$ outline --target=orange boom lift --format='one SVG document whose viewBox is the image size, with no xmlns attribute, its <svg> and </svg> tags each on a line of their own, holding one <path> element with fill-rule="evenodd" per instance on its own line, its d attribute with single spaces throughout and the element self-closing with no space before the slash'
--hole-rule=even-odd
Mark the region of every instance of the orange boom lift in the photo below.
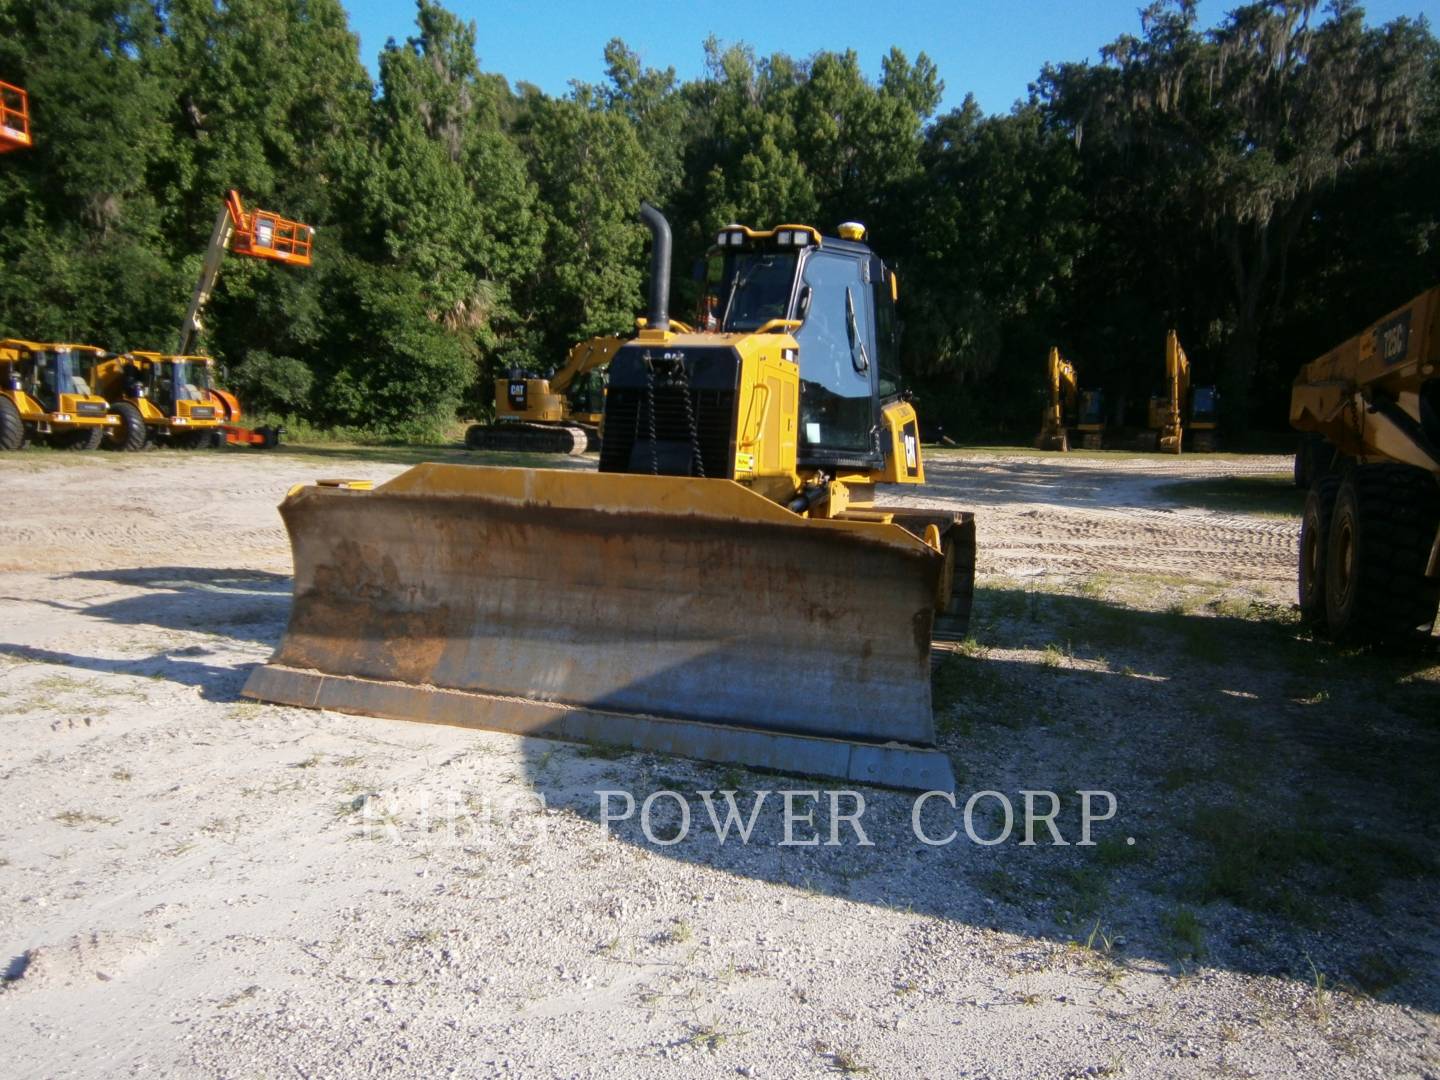
<svg viewBox="0 0 1440 1080">
<path fill-rule="evenodd" d="M 27 94 L 23 89 L 0 81 L 0 153 L 28 148 L 32 145 Z"/>
<path fill-rule="evenodd" d="M 193 352 L 195 341 L 202 327 L 201 314 L 211 295 L 226 252 L 306 267 L 311 266 L 314 228 L 267 211 L 245 209 L 238 192 L 230 190 L 218 215 L 205 255 L 200 276 L 182 327 L 176 353 L 184 356 Z M 234 394 L 211 388 L 210 397 L 221 409 L 226 442 L 230 444 L 269 448 L 279 444 L 280 429 L 262 428 L 253 430 L 240 426 L 241 406 Z"/>
</svg>

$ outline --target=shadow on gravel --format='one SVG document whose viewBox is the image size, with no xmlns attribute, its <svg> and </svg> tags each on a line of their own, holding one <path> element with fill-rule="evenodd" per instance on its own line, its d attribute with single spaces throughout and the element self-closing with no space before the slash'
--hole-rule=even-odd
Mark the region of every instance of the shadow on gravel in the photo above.
<svg viewBox="0 0 1440 1080">
<path fill-rule="evenodd" d="M 243 701 L 238 694 L 249 674 L 250 666 L 232 667 L 205 663 L 202 658 L 211 652 L 203 646 L 193 646 L 137 658 L 115 659 L 87 656 L 68 652 L 0 642 L 0 655 L 26 662 L 66 667 L 108 675 L 114 674 L 159 679 L 199 689 L 201 698 L 210 702 L 229 703 Z"/>
<path fill-rule="evenodd" d="M 1285 607 L 1188 598 L 1163 611 L 1143 610 L 1096 596 L 981 587 L 975 608 L 975 636 L 937 666 L 933 686 L 937 723 L 960 782 L 955 807 L 935 796 L 916 809 L 915 795 L 539 739 L 520 740 L 524 779 L 554 807 L 610 831 L 617 843 L 663 858 L 789 889 L 1071 945 L 1095 961 L 1098 979 L 1122 978 L 1127 967 L 1159 963 L 1180 974 L 1197 964 L 1346 988 L 1425 1009 L 1440 1010 L 1440 961 L 1433 918 L 1440 790 L 1440 672 L 1435 655 L 1402 657 L 1339 650 L 1308 638 Z M 268 645 L 278 644 L 288 612 L 290 577 L 275 573 L 158 567 L 73 575 L 144 591 L 78 610 L 121 624 L 210 633 Z M 198 688 L 208 701 L 235 702 L 249 670 L 206 663 L 207 645 L 193 645 L 138 659 L 104 660 L 44 649 L 0 645 L 5 656 L 108 673 L 155 676 Z M 1057 793 L 1060 845 L 1038 817 L 1027 846 L 1025 791 Z M 1113 819 L 1102 796 L 1091 796 L 1093 846 L 1082 846 L 1083 791 L 1108 792 L 1117 800 Z M 850 788 L 865 800 L 858 830 L 846 817 L 859 808 Z M 1049 796 L 1034 795 L 1037 813 L 1049 810 Z M 738 838 L 754 817 L 748 844 Z"/>
<path fill-rule="evenodd" d="M 143 590 L 136 595 L 96 602 L 44 600 L 35 596 L 24 599 L 123 626 L 142 628 L 146 639 L 163 638 L 166 631 L 210 634 L 218 638 L 277 646 L 289 614 L 291 583 L 289 575 L 249 570 L 172 567 L 84 571 L 66 575 L 69 579 L 102 582 Z M 236 702 L 250 668 L 206 663 L 204 658 L 218 652 L 204 644 L 180 644 L 142 657 L 114 659 L 0 642 L 0 654 L 24 661 L 65 666 L 98 673 L 158 678 L 199 689 L 205 701 Z"/>
<path fill-rule="evenodd" d="M 936 714 L 959 781 L 955 808 L 936 796 L 916 807 L 916 795 L 541 740 L 524 741 L 527 779 L 549 804 L 607 829 L 617 841 L 660 857 L 805 892 L 1067 944 L 1094 960 L 1098 979 L 1122 979 L 1127 966 L 1159 963 L 1177 974 L 1202 965 L 1335 987 L 1432 1010 L 1440 1007 L 1433 897 L 1440 845 L 1433 809 L 1440 794 L 1440 670 L 1435 656 L 1390 657 L 1341 651 L 1307 638 L 1286 611 L 1143 611 L 1088 597 L 981 588 L 976 607 L 977 636 L 935 671 Z M 1059 845 L 1038 816 L 1026 845 L 1025 791 L 1057 793 Z M 1111 792 L 1118 808 L 1110 821 L 1103 796 L 1091 796 L 1091 846 L 1082 846 L 1083 791 Z M 858 806 L 848 789 L 863 796 L 865 844 L 847 819 Z M 1050 809 L 1048 795 L 1032 795 L 1039 816 Z M 738 837 L 754 815 L 749 843 Z"/>
<path fill-rule="evenodd" d="M 291 576 L 266 571 L 172 567 L 84 571 L 67 575 L 70 579 L 103 582 L 143 591 L 136 595 L 92 603 L 50 602 L 54 607 L 125 626 L 146 626 L 169 630 L 210 633 L 224 637 L 272 645 L 277 644 L 290 610 Z"/>
</svg>

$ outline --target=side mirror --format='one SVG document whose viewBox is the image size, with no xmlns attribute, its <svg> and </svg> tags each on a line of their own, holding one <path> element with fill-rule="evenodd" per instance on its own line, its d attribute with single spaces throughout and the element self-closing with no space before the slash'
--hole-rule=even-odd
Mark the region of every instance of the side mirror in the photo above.
<svg viewBox="0 0 1440 1080">
<path fill-rule="evenodd" d="M 813 291 L 811 287 L 807 285 L 802 287 L 798 299 L 796 317 L 803 321 L 808 315 L 813 298 Z"/>
</svg>

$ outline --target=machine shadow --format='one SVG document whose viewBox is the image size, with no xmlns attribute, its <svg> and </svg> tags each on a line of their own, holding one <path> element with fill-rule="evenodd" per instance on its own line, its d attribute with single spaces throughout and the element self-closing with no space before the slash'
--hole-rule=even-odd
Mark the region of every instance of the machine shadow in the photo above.
<svg viewBox="0 0 1440 1080">
<path fill-rule="evenodd" d="M 1103 957 L 1109 963 L 1185 968 L 1192 962 L 1312 983 L 1311 959 L 1336 983 L 1428 1009 L 1440 1008 L 1440 982 L 1416 971 L 1376 988 L 1373 970 L 1402 972 L 1404 962 L 1381 955 L 1371 928 L 1377 911 L 1399 919 L 1425 908 L 1440 846 L 1414 808 L 1440 795 L 1440 687 L 1412 676 L 1436 663 L 1434 656 L 1349 656 L 1305 636 L 1285 612 L 1263 617 L 1141 611 L 1085 596 L 1034 595 L 1012 589 L 980 589 L 975 610 L 978 639 L 937 666 L 933 689 L 942 741 L 959 779 L 955 808 L 938 796 L 916 806 L 916 794 L 572 744 L 523 739 L 525 776 L 547 803 L 607 829 L 611 838 L 656 856 L 799 890 L 1064 944 L 1125 941 Z M 1006 795 L 1015 818 L 1007 841 L 988 845 L 969 839 L 964 812 L 967 799 L 981 790 Z M 1025 790 L 1058 794 L 1060 846 L 1037 821 L 1034 846 L 1023 845 Z M 1119 807 L 1113 820 L 1091 822 L 1095 846 L 1082 846 L 1082 790 L 1111 792 Z M 972 830 L 983 841 L 1004 832 L 1002 801 L 987 795 L 976 803 Z M 1203 946 L 1177 938 L 1175 918 L 1192 911 L 1208 929 Z M 859 807 L 852 790 L 865 800 L 859 831 L 846 819 Z M 1015 655 L 1061 641 L 1056 654 Z M 754 831 L 744 843 L 739 830 L 754 814 Z"/>
<path fill-rule="evenodd" d="M 292 577 L 267 571 L 166 566 L 131 569 L 81 571 L 67 575 L 70 579 L 103 582 L 143 591 L 136 595 L 86 604 L 79 610 L 85 615 L 123 626 L 148 626 L 166 630 L 210 633 L 234 639 L 275 646 L 289 614 Z M 55 605 L 75 611 L 72 604 Z"/>
<path fill-rule="evenodd" d="M 118 599 L 100 601 L 25 599 L 127 628 L 146 628 L 162 641 L 172 632 L 208 634 L 222 640 L 216 645 L 188 643 L 159 649 L 147 655 L 117 659 L 1 642 L 0 654 L 19 661 L 63 666 L 98 673 L 157 678 L 198 689 L 204 700 L 227 703 L 241 701 L 239 694 L 253 664 L 236 665 L 207 662 L 204 658 L 224 655 L 224 640 L 275 647 L 282 636 L 290 607 L 291 580 L 288 575 L 252 570 L 166 566 L 145 568 L 81 571 L 64 575 L 69 579 L 120 585 L 138 592 Z"/>
</svg>

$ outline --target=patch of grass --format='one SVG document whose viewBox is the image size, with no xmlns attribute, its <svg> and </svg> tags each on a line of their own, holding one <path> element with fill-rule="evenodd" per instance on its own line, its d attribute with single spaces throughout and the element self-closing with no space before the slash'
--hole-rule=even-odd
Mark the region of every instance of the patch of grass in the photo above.
<svg viewBox="0 0 1440 1080">
<path fill-rule="evenodd" d="M 1072 654 L 1068 643 L 1062 645 L 1056 642 L 1050 642 L 1045 645 L 1041 651 L 1041 664 L 1048 668 L 1057 668 L 1066 667 L 1072 658 Z"/>
<path fill-rule="evenodd" d="M 1026 899 L 1028 894 L 1014 875 L 1000 867 L 986 872 L 979 877 L 977 884 L 982 891 L 996 900 L 1018 906 Z"/>
<path fill-rule="evenodd" d="M 1104 905 L 1109 896 L 1109 882 L 1106 876 L 1097 866 L 1083 866 L 1060 871 L 1056 878 L 1061 887 L 1058 897 L 1061 901 L 1068 904 L 1073 915 L 1087 919 L 1097 914 Z"/>
<path fill-rule="evenodd" d="M 1112 869 L 1118 869 L 1143 863 L 1148 857 L 1146 850 L 1138 843 L 1130 844 L 1127 837 L 1111 836 L 1098 841 L 1092 853 L 1092 857 L 1103 866 Z"/>
<path fill-rule="evenodd" d="M 119 768 L 112 771 L 111 778 L 117 781 L 128 781 L 133 779 L 133 774 L 127 769 Z"/>
<path fill-rule="evenodd" d="M 1306 493 L 1294 486 L 1292 476 L 1287 473 L 1269 474 L 1180 481 L 1161 485 L 1154 489 L 1156 495 L 1173 503 L 1227 513 L 1233 513 L 1272 518 L 1299 519 L 1303 511 Z"/>
<path fill-rule="evenodd" d="M 1410 977 L 1411 971 L 1384 953 L 1372 952 L 1361 956 L 1354 963 L 1349 972 L 1350 978 L 1363 992 L 1372 997 L 1378 997 Z"/>
<path fill-rule="evenodd" d="M 837 1048 L 832 1050 L 824 1041 L 816 1040 L 812 1045 L 812 1049 L 827 1061 L 829 1071 L 836 1072 L 846 1075 L 857 1075 L 873 1072 L 872 1068 L 861 1063 L 854 1050 Z"/>
<path fill-rule="evenodd" d="M 1168 935 L 1177 943 L 1188 949 L 1188 955 L 1197 959 L 1203 958 L 1206 953 L 1206 939 L 1204 926 L 1195 912 L 1188 907 L 1181 906 L 1162 913 L 1161 922 Z"/>
<path fill-rule="evenodd" d="M 584 743 L 575 745 L 575 751 L 579 757 L 584 758 L 607 760 L 616 760 L 636 752 L 631 748 L 614 744 L 592 743 Z"/>
<path fill-rule="evenodd" d="M 748 1032 L 723 1032 L 710 1025 L 700 1027 L 692 1027 L 690 1035 L 683 1041 L 688 1045 L 705 1047 L 709 1051 L 714 1052 L 727 1042 L 745 1035 Z"/>
<path fill-rule="evenodd" d="M 1182 762 L 1167 768 L 1159 775 L 1158 786 L 1162 792 L 1172 793 L 1199 781 L 1209 779 L 1211 775 L 1209 771 L 1188 762 Z"/>
<path fill-rule="evenodd" d="M 71 809 L 55 815 L 50 819 L 67 827 L 76 828 L 88 825 L 111 825 L 119 823 L 119 818 L 100 815 L 85 811 Z"/>
<path fill-rule="evenodd" d="M 1273 807 L 1262 811 L 1239 806 L 1211 807 L 1200 809 L 1187 828 L 1207 849 L 1198 863 L 1197 897 L 1204 902 L 1223 898 L 1253 910 L 1271 912 L 1314 924 L 1318 918 L 1310 896 L 1326 896 L 1372 902 L 1390 878 L 1413 878 L 1434 872 L 1434 866 L 1403 842 L 1378 833 L 1324 828 L 1321 824 L 1293 825 L 1277 820 Z"/>
</svg>

